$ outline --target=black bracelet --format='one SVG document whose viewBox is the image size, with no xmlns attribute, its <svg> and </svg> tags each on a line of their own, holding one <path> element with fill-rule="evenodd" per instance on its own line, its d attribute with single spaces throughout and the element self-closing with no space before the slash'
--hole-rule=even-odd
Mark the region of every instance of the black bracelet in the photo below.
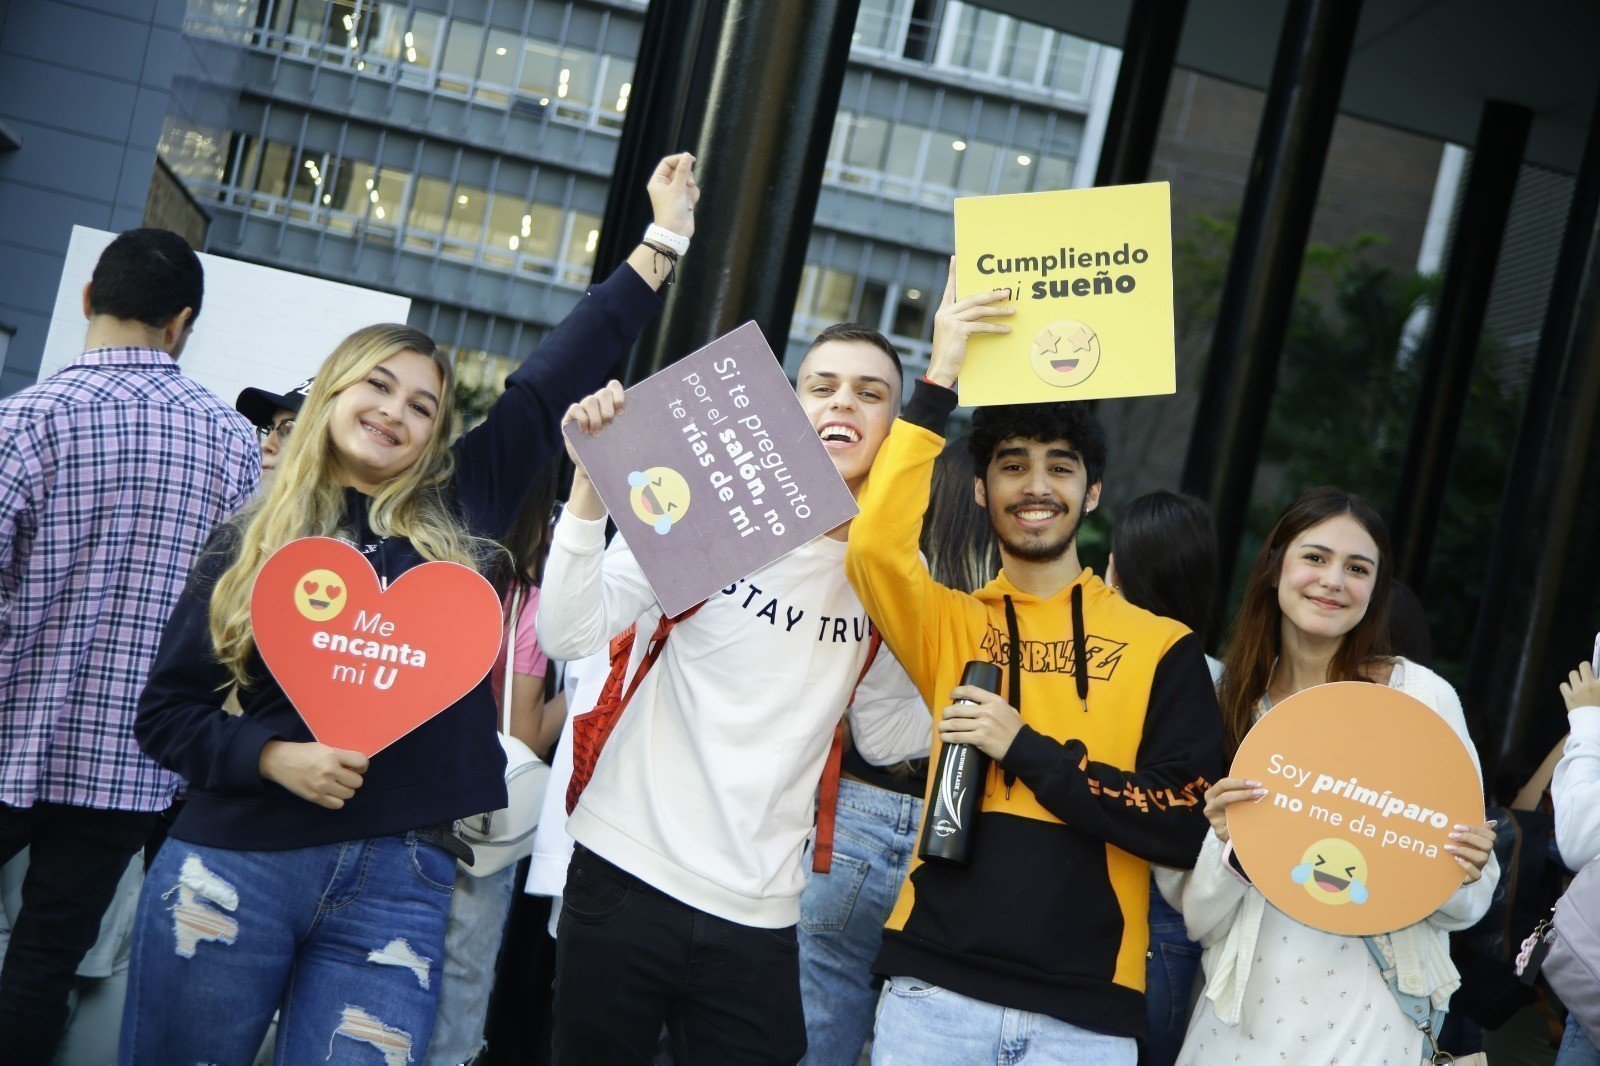
<svg viewBox="0 0 1600 1066">
<path fill-rule="evenodd" d="M 660 244 L 650 241 L 641 241 L 643 245 L 652 250 L 656 258 L 653 268 L 657 274 L 661 274 L 660 259 L 665 258 L 668 263 L 665 273 L 665 279 L 664 284 L 670 285 L 674 283 L 676 279 L 675 273 L 679 255 L 673 251 Z"/>
</svg>

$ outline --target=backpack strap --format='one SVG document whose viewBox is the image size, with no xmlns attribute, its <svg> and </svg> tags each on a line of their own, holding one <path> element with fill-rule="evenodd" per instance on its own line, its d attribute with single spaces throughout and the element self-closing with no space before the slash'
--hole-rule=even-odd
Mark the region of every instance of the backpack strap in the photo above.
<svg viewBox="0 0 1600 1066">
<path fill-rule="evenodd" d="M 845 721 L 842 717 L 835 729 L 832 743 L 819 786 L 819 798 L 812 870 L 821 874 L 827 874 L 831 868 L 837 804 L 845 731 Z M 870 630 L 869 644 L 866 659 L 847 703 L 847 709 L 853 707 L 859 687 L 874 662 L 882 643 L 881 635 L 874 625 Z"/>
<path fill-rule="evenodd" d="M 523 605 L 523 584 L 514 581 L 513 589 L 508 603 L 504 628 L 505 658 L 502 693 L 502 712 L 500 731 L 503 735 L 511 736 L 512 705 L 516 634 Z"/>
<path fill-rule="evenodd" d="M 644 678 L 661 654 L 668 636 L 675 625 L 693 616 L 706 602 L 702 601 L 676 617 L 663 615 L 658 621 L 635 675 L 624 691 L 627 668 L 637 636 L 637 622 L 612 639 L 609 652 L 610 669 L 594 709 L 574 717 L 572 740 L 574 765 L 566 796 L 566 811 L 571 814 L 593 774 L 602 749 Z"/>
<path fill-rule="evenodd" d="M 1446 1012 L 1434 1008 L 1431 997 L 1412 995 L 1400 990 L 1398 968 L 1391 969 L 1374 937 L 1368 936 L 1362 938 L 1392 996 L 1409 1021 L 1422 1033 L 1426 1045 L 1424 1063 L 1447 1063 L 1454 1060 L 1440 1052 L 1437 1042 Z"/>
</svg>

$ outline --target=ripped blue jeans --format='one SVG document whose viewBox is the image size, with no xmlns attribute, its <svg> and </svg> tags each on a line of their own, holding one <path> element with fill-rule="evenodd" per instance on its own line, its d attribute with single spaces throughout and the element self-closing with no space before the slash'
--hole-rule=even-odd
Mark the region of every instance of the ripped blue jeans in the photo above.
<svg viewBox="0 0 1600 1066">
<path fill-rule="evenodd" d="M 326 1062 L 392 1066 L 421 1061 L 431 1036 L 440 988 L 440 964 L 455 873 L 454 859 L 437 846 L 406 834 L 280 851 L 232 851 L 168 839 L 146 876 L 136 919 L 119 1055 L 124 1065 L 187 1062 L 246 1063 L 251 1061 L 276 1010 L 279 1014 L 275 1062 Z"/>
</svg>

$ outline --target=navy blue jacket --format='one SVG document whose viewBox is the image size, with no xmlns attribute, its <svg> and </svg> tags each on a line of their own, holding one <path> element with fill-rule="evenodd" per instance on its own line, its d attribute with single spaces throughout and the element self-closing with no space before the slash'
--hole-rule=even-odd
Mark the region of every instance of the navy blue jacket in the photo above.
<svg viewBox="0 0 1600 1066">
<path fill-rule="evenodd" d="M 260 751 L 270 740 L 309 741 L 315 738 L 255 652 L 247 667 L 253 685 L 239 692 L 243 715 L 229 715 L 220 705 L 231 676 L 215 656 L 208 625 L 210 591 L 236 555 L 237 526 L 225 522 L 202 551 L 163 634 L 148 682 L 138 702 L 134 733 L 145 754 L 189 781 L 188 800 L 170 835 L 197 844 L 240 850 L 279 850 L 392 834 L 500 808 L 505 805 L 504 755 L 496 737 L 496 708 L 487 678 L 455 704 L 372 758 L 361 789 L 339 811 L 320 807 L 260 778 Z M 457 467 L 449 489 L 461 517 L 475 534 L 498 540 L 506 534 L 535 475 L 562 445 L 559 423 L 568 405 L 601 387 L 660 305 L 660 297 L 626 264 L 587 294 L 549 337 L 507 378 L 506 389 L 484 422 L 454 444 Z M 366 520 L 371 499 L 353 489 L 346 491 L 350 533 L 381 577 L 389 583 L 424 560 L 406 539 L 376 537 Z"/>
</svg>

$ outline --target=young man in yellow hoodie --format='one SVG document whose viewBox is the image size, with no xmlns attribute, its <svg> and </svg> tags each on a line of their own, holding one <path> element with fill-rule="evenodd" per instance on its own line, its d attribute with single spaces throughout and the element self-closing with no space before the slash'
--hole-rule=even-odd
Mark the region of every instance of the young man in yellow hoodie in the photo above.
<svg viewBox="0 0 1600 1066">
<path fill-rule="evenodd" d="M 861 497 L 846 566 L 863 604 L 931 707 L 940 708 L 931 758 L 948 742 L 972 743 L 993 759 L 981 806 L 972 861 L 967 867 L 914 863 L 887 927 L 875 970 L 891 979 L 876 1022 L 874 1063 L 1005 1061 L 1029 1051 L 1041 1061 L 1133 1065 L 1143 1025 L 1149 863 L 1190 868 L 1206 830 L 1202 793 L 1221 772 L 1221 720 L 1199 638 L 1180 624 L 1133 607 L 1079 562 L 1076 538 L 1083 516 L 1098 505 L 1105 458 L 1105 433 L 1083 405 L 1062 403 L 983 407 L 973 417 L 976 505 L 986 509 L 1001 546 L 1002 572 L 974 595 L 934 583 L 917 551 L 933 468 L 971 334 L 1009 331 L 1005 290 L 956 301 L 953 274 L 937 320 L 929 369 L 891 431 Z M 1006 676 L 1003 696 L 957 685 L 969 659 L 994 661 Z"/>
</svg>

